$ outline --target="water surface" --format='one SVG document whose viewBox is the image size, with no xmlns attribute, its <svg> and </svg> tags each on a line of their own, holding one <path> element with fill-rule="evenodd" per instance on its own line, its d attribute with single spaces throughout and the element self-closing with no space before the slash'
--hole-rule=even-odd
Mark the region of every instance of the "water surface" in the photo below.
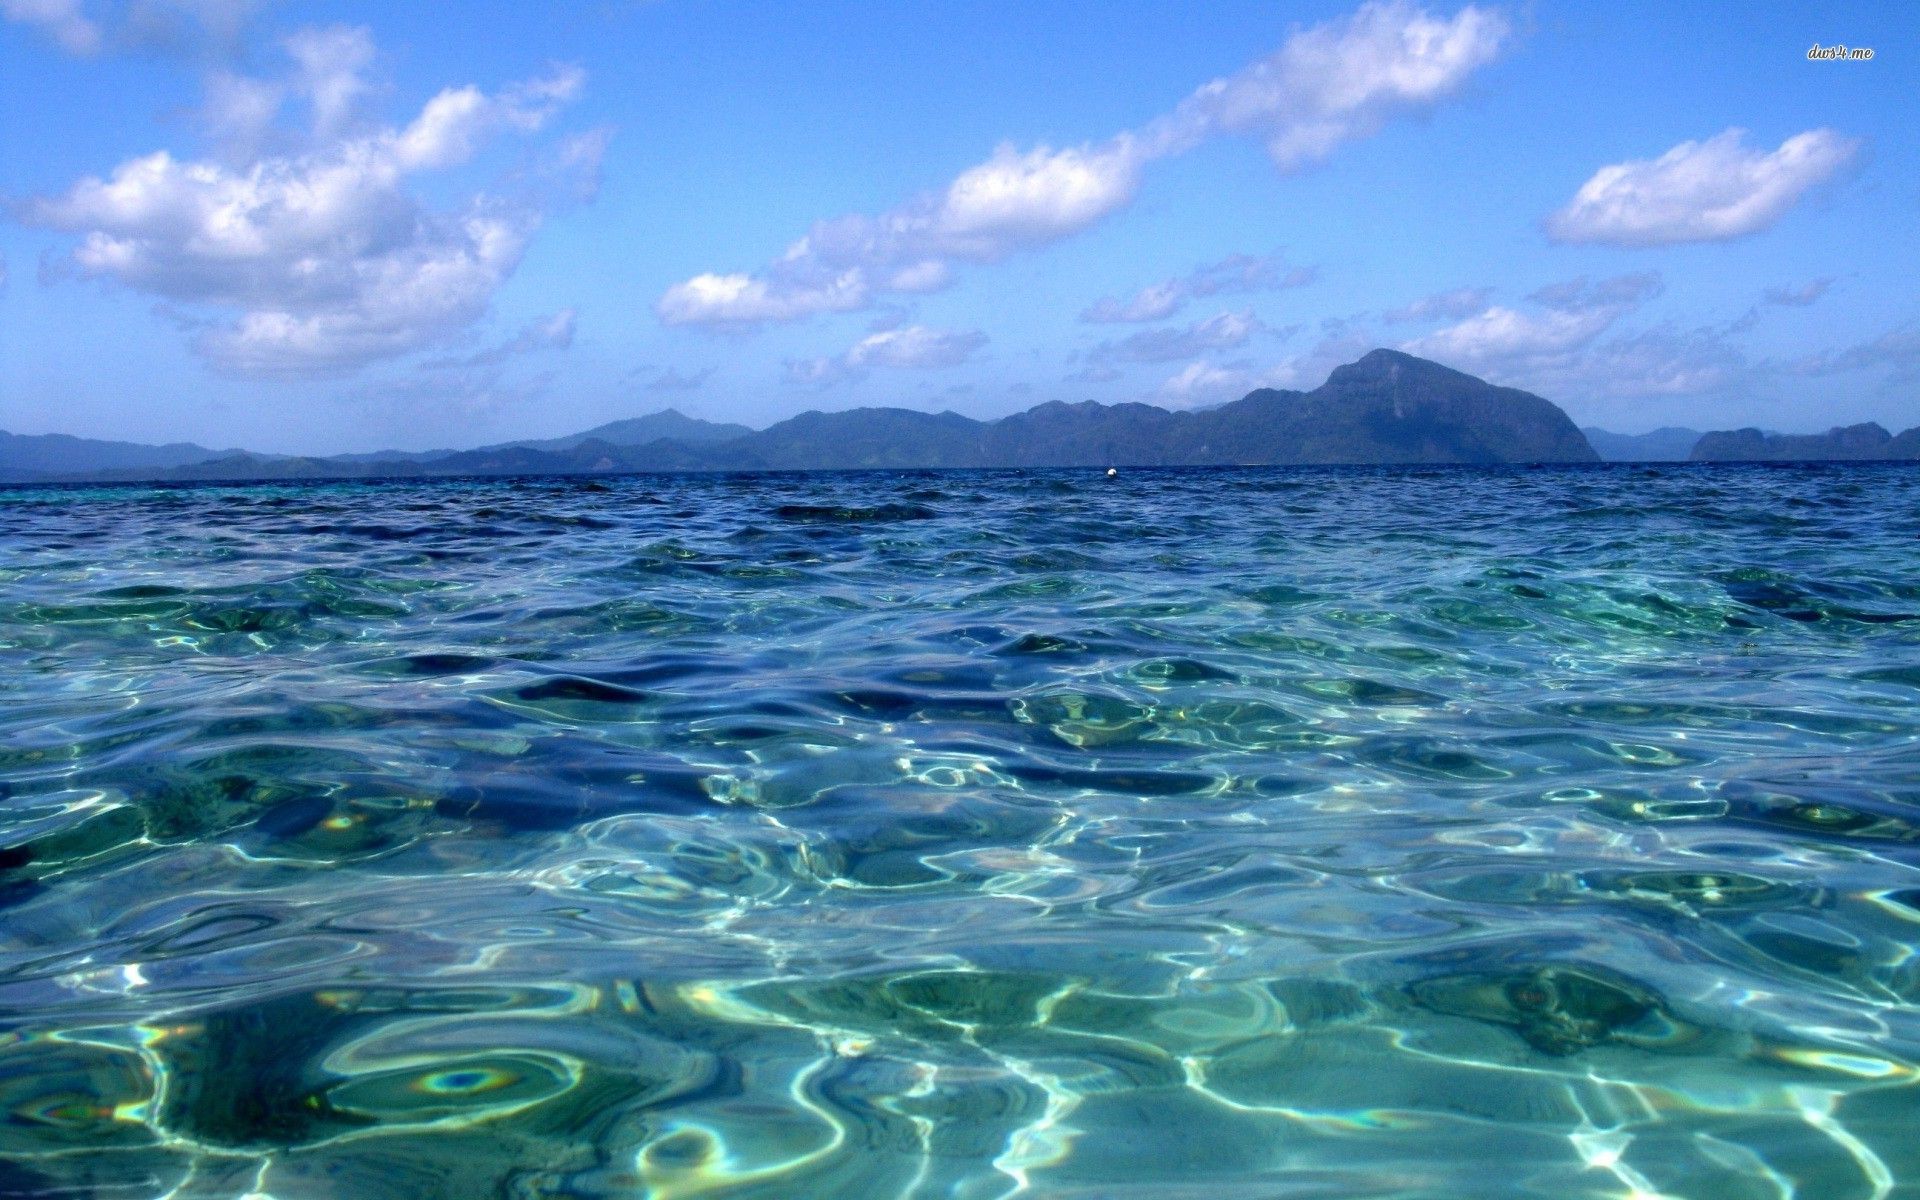
<svg viewBox="0 0 1920 1200">
<path fill-rule="evenodd" d="M 0 491 L 0 1196 L 223 1197 L 1259 1198 L 1612 1197 L 1761 1200 L 1920 1197 L 1920 469 L 1592 469 L 894 473 Z"/>
</svg>

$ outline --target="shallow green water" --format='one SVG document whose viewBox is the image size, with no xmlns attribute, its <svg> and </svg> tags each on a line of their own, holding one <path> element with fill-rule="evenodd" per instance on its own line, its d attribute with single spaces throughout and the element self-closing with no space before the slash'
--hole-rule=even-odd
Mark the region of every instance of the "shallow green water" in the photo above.
<svg viewBox="0 0 1920 1200">
<path fill-rule="evenodd" d="M 891 474 L 0 492 L 0 1196 L 1157 1198 L 1920 1197 L 1920 470 L 1616 469 Z"/>
</svg>

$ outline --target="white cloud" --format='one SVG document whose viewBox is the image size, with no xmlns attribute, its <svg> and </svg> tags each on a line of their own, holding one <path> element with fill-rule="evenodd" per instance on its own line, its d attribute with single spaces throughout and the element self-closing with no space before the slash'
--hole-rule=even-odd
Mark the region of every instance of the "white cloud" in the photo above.
<svg viewBox="0 0 1920 1200">
<path fill-rule="evenodd" d="M 102 48 L 103 36 L 101 28 L 84 14 L 80 0 L 0 0 L 0 15 L 9 20 L 35 27 L 70 53 L 82 55 L 95 53 Z"/>
<path fill-rule="evenodd" d="M 1315 268 L 1288 266 L 1279 254 L 1259 256 L 1238 253 L 1220 261 L 1198 267 L 1187 275 L 1150 285 L 1126 300 L 1103 297 L 1080 314 L 1081 321 L 1092 323 L 1141 323 L 1163 319 L 1180 310 L 1191 297 L 1276 290 L 1305 286 L 1318 277 Z"/>
<path fill-rule="evenodd" d="M 1342 144 L 1377 133 L 1394 115 L 1431 106 L 1456 91 L 1472 73 L 1496 59 L 1511 29 L 1501 12 L 1469 6 L 1447 20 L 1402 3 L 1368 3 L 1348 18 L 1294 34 L 1277 53 L 1238 73 L 1207 84 L 1182 103 L 1169 120 L 1169 136 L 1196 139 L 1222 132 L 1261 136 L 1277 166 L 1290 172 L 1323 161 Z"/>
<path fill-rule="evenodd" d="M 1457 320 L 1485 309 L 1492 292 L 1490 287 L 1462 287 L 1428 295 L 1384 314 L 1385 321 L 1398 323 L 1445 319 Z"/>
<path fill-rule="evenodd" d="M 1616 320 L 1619 314 L 1609 309 L 1553 310 L 1539 314 L 1528 314 L 1500 306 L 1492 306 L 1464 321 L 1407 343 L 1404 348 L 1411 353 L 1451 365 L 1484 363 L 1562 353 L 1588 344 Z"/>
<path fill-rule="evenodd" d="M 1077 234 L 1133 201 L 1145 167 L 1224 133 L 1261 137 L 1282 169 L 1296 170 L 1329 155 L 1341 143 L 1376 132 L 1391 116 L 1432 106 L 1496 56 L 1509 30 L 1499 13 L 1469 6 L 1445 20 L 1403 2 L 1367 3 L 1349 17 L 1294 33 L 1276 54 L 1232 76 L 1211 82 L 1141 129 L 1074 146 L 999 147 L 988 160 L 962 171 L 948 184 L 876 216 L 852 215 L 821 221 L 760 272 L 707 272 L 671 286 L 655 305 L 662 322 L 736 328 L 867 307 L 886 294 L 927 292 L 946 285 L 955 265 L 988 263 Z"/>
<path fill-rule="evenodd" d="M 1083 229 L 1132 200 L 1143 156 L 1133 137 L 1124 134 L 1100 146 L 1056 150 L 1043 145 L 1023 153 L 1004 143 L 988 161 L 962 172 L 949 187 L 925 230 L 925 245 L 908 250 L 908 260 L 947 256 L 976 261 L 992 261 L 1028 244 L 1046 244 Z"/>
<path fill-rule="evenodd" d="M 902 369 L 932 369 L 956 366 L 966 361 L 989 341 L 986 334 L 979 331 L 946 331 L 916 325 L 891 328 L 869 334 L 840 356 L 787 361 L 786 372 L 789 382 L 825 385 L 863 376 L 872 366 Z"/>
<path fill-rule="evenodd" d="M 1544 286 L 1529 296 L 1539 311 L 1525 311 L 1493 304 L 1450 325 L 1401 344 L 1405 351 L 1462 369 L 1522 372 L 1588 347 L 1624 317 L 1664 289 L 1657 271 L 1616 276 L 1592 284 L 1584 277 Z"/>
<path fill-rule="evenodd" d="M 987 335 L 978 331 L 942 331 L 920 326 L 908 326 L 874 333 L 864 338 L 847 352 L 846 359 L 853 366 L 881 365 L 899 368 L 933 368 L 959 365 L 987 343 Z"/>
<path fill-rule="evenodd" d="M 1570 204 L 1546 219 L 1546 230 L 1555 241 L 1637 246 L 1728 240 L 1756 233 L 1776 224 L 1808 190 L 1836 175 L 1853 161 L 1861 144 L 1824 127 L 1790 137 L 1771 153 L 1746 146 L 1744 129 L 1730 128 L 1704 142 L 1682 142 L 1655 160 L 1636 160 L 1603 167 L 1580 188 Z"/>
<path fill-rule="evenodd" d="M 1140 331 L 1118 340 L 1101 344 L 1089 353 L 1095 361 L 1116 360 L 1138 362 L 1160 362 L 1191 358 L 1207 352 L 1240 347 L 1266 327 L 1249 309 L 1236 312 L 1222 312 L 1183 327 Z"/>
<path fill-rule="evenodd" d="M 194 347 L 220 368 L 247 373 L 313 373 L 347 369 L 428 346 L 462 330 L 484 314 L 494 292 L 513 273 L 541 216 L 476 195 L 450 211 L 430 208 L 408 190 L 412 177 L 465 164 L 494 133 L 536 131 L 579 90 L 583 76 L 572 68 L 489 95 L 472 86 L 442 90 L 407 124 L 342 134 L 363 91 L 357 77 L 371 45 L 356 31 L 322 30 L 295 35 L 287 44 L 299 65 L 288 87 L 312 102 L 314 126 L 303 150 L 234 164 L 178 159 L 163 150 L 124 162 L 106 178 L 84 177 L 62 195 L 30 202 L 23 211 L 30 223 L 81 235 L 71 260 L 80 271 L 186 307 L 200 327 Z M 255 115 L 230 120 L 256 133 L 268 101 L 231 81 L 222 85 L 230 114 L 251 108 Z"/>
<path fill-rule="evenodd" d="M 763 273 L 701 274 L 669 288 L 655 308 L 664 323 L 738 327 L 868 307 L 880 293 L 924 293 L 947 285 L 953 262 L 993 262 L 1024 247 L 1052 241 L 1094 222 L 1130 199 L 1137 184 L 1138 163 L 1132 139 L 1124 135 L 1100 147 L 1054 149 L 1043 146 L 1024 153 L 1003 145 L 990 160 L 964 172 L 942 193 L 925 196 L 880 217 L 852 215 L 818 223 Z"/>
<path fill-rule="evenodd" d="M 655 308 L 661 320 L 668 324 L 748 325 L 792 320 L 822 312 L 850 311 L 866 305 L 869 291 L 862 272 L 847 271 L 836 278 L 804 287 L 791 284 L 776 285 L 767 280 L 744 274 L 702 274 L 670 287 Z"/>
<path fill-rule="evenodd" d="M 1402 344 L 1402 349 L 1481 376 L 1496 383 L 1525 388 L 1565 403 L 1601 397 L 1650 397 L 1693 396 L 1724 390 L 1743 378 L 1750 367 L 1745 355 L 1728 340 L 1741 324 L 1685 329 L 1663 326 L 1636 331 L 1621 331 L 1621 323 L 1663 292 L 1665 283 L 1657 272 L 1643 272 L 1590 281 L 1584 277 L 1548 284 L 1530 294 L 1531 308 L 1491 305 L 1457 322 Z"/>
<path fill-rule="evenodd" d="M 280 40 L 280 47 L 294 65 L 286 80 L 264 80 L 219 67 L 207 75 L 199 120 L 209 136 L 238 162 L 252 162 L 272 140 L 281 110 L 290 97 L 305 99 L 311 116 L 306 139 L 311 145 L 338 141 L 359 118 L 361 101 L 374 90 L 364 76 L 377 54 L 370 32 L 363 27 L 305 27 Z"/>
<path fill-rule="evenodd" d="M 1532 293 L 1533 312 L 1496 304 L 1401 345 L 1405 351 L 1476 373 L 1495 372 L 1509 377 L 1535 375 L 1564 365 L 1570 357 L 1591 346 L 1622 319 L 1664 289 L 1657 271 L 1617 276 L 1591 283 L 1584 277 L 1546 285 Z"/>
<path fill-rule="evenodd" d="M 355 116 L 359 102 L 369 89 L 361 75 L 372 64 L 376 50 L 370 33 L 364 28 L 338 26 L 301 29 L 285 39 L 284 48 L 297 65 L 293 88 L 311 104 L 313 137 L 320 140 L 330 140 L 340 135 Z"/>
<path fill-rule="evenodd" d="M 1153 398 L 1169 408 L 1182 409 L 1206 407 L 1241 397 L 1261 385 L 1256 375 L 1243 367 L 1223 366 L 1203 361 L 1196 361 L 1188 364 L 1161 384 Z"/>
</svg>

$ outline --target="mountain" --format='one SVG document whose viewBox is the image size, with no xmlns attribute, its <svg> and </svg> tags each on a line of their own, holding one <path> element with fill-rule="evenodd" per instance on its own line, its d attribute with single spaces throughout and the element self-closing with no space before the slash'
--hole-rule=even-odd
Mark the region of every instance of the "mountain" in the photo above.
<svg viewBox="0 0 1920 1200">
<path fill-rule="evenodd" d="M 669 439 L 688 445 L 704 445 L 732 440 L 755 432 L 745 425 L 710 422 L 688 417 L 672 408 L 643 416 L 613 421 L 579 433 L 548 439 L 526 439 L 480 447 L 472 451 L 438 450 L 410 452 L 392 450 L 334 456 L 334 461 L 362 464 L 395 463 L 441 463 L 461 455 L 488 454 L 498 455 L 517 450 L 569 452 L 590 441 L 628 447 Z"/>
<path fill-rule="evenodd" d="M 127 469 L 96 473 L 94 478 L 116 481 L 165 480 L 194 481 L 247 481 L 268 479 L 309 480 L 420 475 L 424 473 L 420 464 L 407 461 L 382 460 L 370 462 L 355 461 L 344 458 L 323 458 L 296 456 L 265 456 L 248 452 L 239 452 L 174 468 L 162 474 Z"/>
<path fill-rule="evenodd" d="M 587 441 L 598 441 L 617 446 L 643 445 L 662 440 L 670 440 L 689 445 L 704 445 L 732 440 L 755 432 L 745 425 L 710 422 L 686 416 L 675 409 L 669 408 L 652 414 L 610 422 L 576 434 L 544 440 L 523 440 L 478 448 L 484 451 L 498 451 L 520 448 L 548 451 L 568 451 Z"/>
<path fill-rule="evenodd" d="M 172 443 L 158 446 L 75 437 L 63 434 L 19 435 L 0 431 L 0 477 L 21 479 L 122 469 L 167 469 L 238 452 L 211 449 L 191 443 Z"/>
<path fill-rule="evenodd" d="M 723 468 L 796 469 L 883 467 L 986 467 L 1593 462 L 1599 458 L 1564 412 L 1536 395 L 1492 385 L 1432 362 L 1391 350 L 1377 350 L 1355 363 L 1338 369 L 1313 393 L 1259 389 L 1234 402 L 1198 412 L 1175 412 L 1145 404 L 1047 403 L 996 421 L 981 422 L 953 413 L 928 414 L 904 409 L 866 408 L 834 413 L 808 412 L 746 437 L 703 449 L 711 465 Z M 635 469 L 661 469 L 654 443 L 621 456 Z"/>
<path fill-rule="evenodd" d="M 1582 427 L 1582 433 L 1604 461 L 1615 462 L 1686 461 L 1702 433 L 1695 429 L 1667 426 L 1644 434 L 1634 435 L 1616 433 L 1595 427 Z"/>
<path fill-rule="evenodd" d="M 1595 462 L 1600 458 L 1562 410 L 1538 395 L 1493 385 L 1430 361 L 1383 348 L 1336 370 L 1313 392 L 1262 389 L 1211 409 L 1178 412 L 1140 403 L 1050 402 L 996 421 L 980 421 L 957 414 L 886 408 L 804 413 L 760 431 L 696 420 L 670 410 L 556 439 L 507 443 L 470 450 L 279 459 L 238 453 L 169 468 L 95 471 L 88 478 L 238 479 L 733 470 L 879 468 Z"/>
<path fill-rule="evenodd" d="M 1875 461 L 1920 459 L 1920 426 L 1895 436 L 1876 423 L 1870 422 L 1829 429 L 1825 434 L 1798 435 L 1768 434 L 1754 427 L 1703 434 L 1691 453 L 1692 461 Z"/>
<path fill-rule="evenodd" d="M 1546 399 L 1517 389 L 1496 387 L 1470 375 L 1400 352 L 1377 348 L 1355 363 L 1335 369 L 1321 387 L 1289 403 L 1286 393 L 1258 393 L 1202 416 L 1231 420 L 1262 395 L 1276 397 L 1274 419 L 1266 428 L 1271 461 L 1303 463 L 1477 463 L 1596 462 L 1600 459 L 1565 413 Z"/>
</svg>

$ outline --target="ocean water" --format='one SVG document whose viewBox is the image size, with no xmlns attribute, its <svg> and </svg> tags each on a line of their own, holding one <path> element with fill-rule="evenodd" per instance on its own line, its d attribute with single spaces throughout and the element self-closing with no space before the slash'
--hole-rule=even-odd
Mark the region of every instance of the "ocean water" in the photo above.
<svg viewBox="0 0 1920 1200">
<path fill-rule="evenodd" d="M 1557 470 L 1438 469 L 846 474 L 0 491 L 0 1196 L 472 1198 L 1565 1198 L 1843 1200 L 1920 1195 L 1920 469 L 1619 467 Z"/>
</svg>

